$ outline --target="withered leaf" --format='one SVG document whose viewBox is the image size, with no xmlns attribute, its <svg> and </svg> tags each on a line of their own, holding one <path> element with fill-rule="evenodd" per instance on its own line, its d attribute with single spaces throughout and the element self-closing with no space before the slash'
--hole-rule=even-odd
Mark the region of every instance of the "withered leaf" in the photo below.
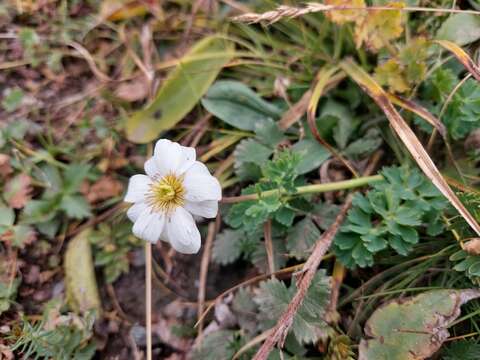
<svg viewBox="0 0 480 360">
<path fill-rule="evenodd" d="M 405 299 L 398 299 L 385 304 L 378 308 L 367 321 L 365 327 L 365 334 L 367 338 L 361 340 L 359 350 L 359 360 L 378 360 L 382 359 L 397 360 L 420 360 L 428 358 L 434 354 L 449 336 L 448 327 L 460 314 L 461 305 L 473 299 L 480 297 L 480 291 L 471 289 L 457 290 L 444 289 L 430 291 Z"/>
</svg>

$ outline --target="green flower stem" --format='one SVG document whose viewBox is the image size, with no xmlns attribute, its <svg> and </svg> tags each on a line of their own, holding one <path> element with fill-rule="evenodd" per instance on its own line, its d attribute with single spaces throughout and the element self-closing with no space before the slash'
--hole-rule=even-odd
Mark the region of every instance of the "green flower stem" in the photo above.
<svg viewBox="0 0 480 360">
<path fill-rule="evenodd" d="M 384 179 L 382 175 L 374 175 L 372 176 L 361 177 L 343 181 L 334 182 L 301 186 L 296 188 L 297 192 L 293 195 L 318 193 L 350 189 L 367 185 Z M 283 192 L 279 189 L 273 189 L 255 194 L 251 194 L 232 197 L 225 197 L 220 201 L 224 203 L 234 203 L 251 200 L 257 200 L 263 197 L 267 197 L 280 194 Z"/>
</svg>

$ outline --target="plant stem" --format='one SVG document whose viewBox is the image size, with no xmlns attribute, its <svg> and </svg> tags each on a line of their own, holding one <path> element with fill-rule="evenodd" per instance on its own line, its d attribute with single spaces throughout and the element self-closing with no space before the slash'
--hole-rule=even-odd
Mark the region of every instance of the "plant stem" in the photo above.
<svg viewBox="0 0 480 360">
<path fill-rule="evenodd" d="M 150 242 L 145 242 L 145 265 L 146 297 L 146 344 L 147 360 L 152 360 L 152 297 L 152 250 Z"/>
<path fill-rule="evenodd" d="M 371 176 L 368 176 L 342 181 L 326 183 L 301 186 L 296 188 L 297 192 L 292 195 L 294 195 L 317 193 L 342 190 L 354 188 L 380 181 L 384 179 L 382 175 L 375 175 Z M 233 203 L 251 200 L 257 200 L 261 198 L 277 195 L 283 192 L 279 189 L 273 189 L 255 194 L 251 194 L 232 197 L 227 197 L 220 200 L 224 203 Z"/>
</svg>

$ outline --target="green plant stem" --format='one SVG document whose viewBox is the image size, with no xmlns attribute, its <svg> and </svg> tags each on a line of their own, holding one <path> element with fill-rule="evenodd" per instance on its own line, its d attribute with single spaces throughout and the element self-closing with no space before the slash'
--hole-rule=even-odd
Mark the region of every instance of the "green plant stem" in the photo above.
<svg viewBox="0 0 480 360">
<path fill-rule="evenodd" d="M 293 195 L 298 195 L 343 190 L 364 186 L 384 179 L 382 175 L 375 175 L 371 176 L 361 177 L 343 181 L 308 185 L 297 187 L 296 191 Z M 261 198 L 282 194 L 282 189 L 273 189 L 255 194 L 250 194 L 233 197 L 227 197 L 220 200 L 224 203 L 233 203 L 251 200 L 257 200 Z M 293 194 L 289 193 L 284 195 L 291 195 Z"/>
</svg>

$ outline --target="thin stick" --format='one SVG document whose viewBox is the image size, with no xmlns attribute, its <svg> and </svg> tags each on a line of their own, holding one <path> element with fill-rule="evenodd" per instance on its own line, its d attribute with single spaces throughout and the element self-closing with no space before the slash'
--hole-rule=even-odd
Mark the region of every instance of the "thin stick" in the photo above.
<svg viewBox="0 0 480 360">
<path fill-rule="evenodd" d="M 200 271 L 199 284 L 198 298 L 197 302 L 198 310 L 198 334 L 196 342 L 200 343 L 203 339 L 203 319 L 201 316 L 204 310 L 205 305 L 206 289 L 206 285 L 207 281 L 208 271 L 213 243 L 215 237 L 218 229 L 220 225 L 220 217 L 217 217 L 216 221 L 209 222 L 208 228 L 208 232 L 204 247 L 201 263 Z"/>
<path fill-rule="evenodd" d="M 145 242 L 145 265 L 146 297 L 146 335 L 147 349 L 146 347 L 147 355 L 146 360 L 152 360 L 152 297 L 152 246 L 150 242 Z"/>
</svg>

